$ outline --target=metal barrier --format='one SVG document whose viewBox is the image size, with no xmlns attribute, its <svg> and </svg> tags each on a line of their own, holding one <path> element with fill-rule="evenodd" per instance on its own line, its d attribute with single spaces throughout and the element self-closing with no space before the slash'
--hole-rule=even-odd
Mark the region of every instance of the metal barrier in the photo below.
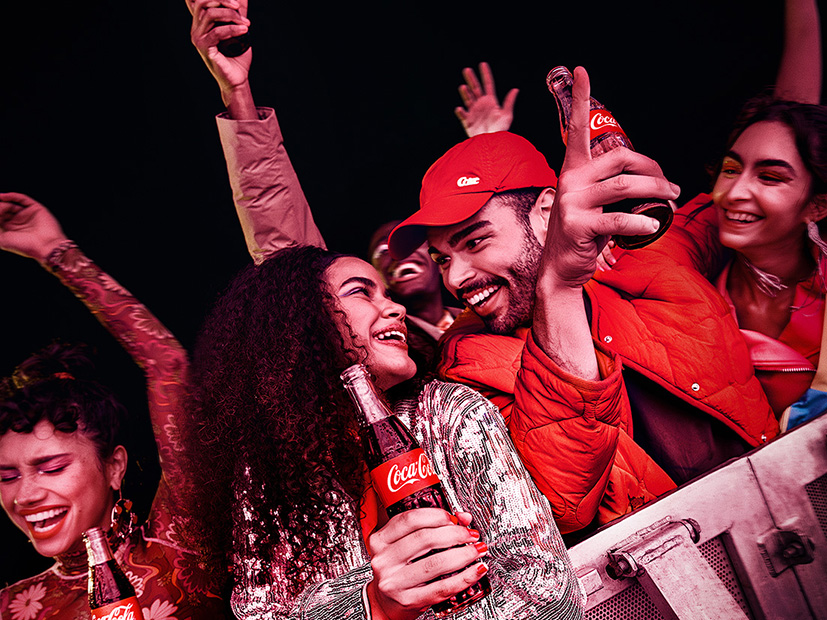
<svg viewBox="0 0 827 620">
<path fill-rule="evenodd" d="M 727 463 L 637 511 L 609 525 L 569 549 L 577 575 L 588 594 L 586 620 L 701 620 L 827 619 L 827 413 L 736 459 Z"/>
</svg>

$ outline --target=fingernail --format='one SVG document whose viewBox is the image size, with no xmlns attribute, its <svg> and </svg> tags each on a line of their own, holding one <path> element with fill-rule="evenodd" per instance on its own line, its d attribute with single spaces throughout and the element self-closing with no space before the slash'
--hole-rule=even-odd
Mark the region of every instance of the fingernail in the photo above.
<svg viewBox="0 0 827 620">
<path fill-rule="evenodd" d="M 477 573 L 478 575 L 482 575 L 488 572 L 488 568 L 486 564 L 484 562 L 480 562 L 477 568 Z"/>
<path fill-rule="evenodd" d="M 449 517 L 452 523 L 456 525 L 457 523 L 458 525 L 458 518 L 454 515 L 450 515 Z"/>
<path fill-rule="evenodd" d="M 479 538 L 480 536 L 480 532 L 474 529 L 469 528 L 468 530 L 470 535 L 474 538 Z"/>
<path fill-rule="evenodd" d="M 675 184 L 670 182 L 670 188 L 675 192 L 679 194 L 680 192 L 680 188 L 679 186 Z"/>
<path fill-rule="evenodd" d="M 488 545 L 484 542 L 483 541 L 480 541 L 473 543 L 473 545 L 476 549 L 480 555 L 487 553 L 488 549 Z"/>
</svg>

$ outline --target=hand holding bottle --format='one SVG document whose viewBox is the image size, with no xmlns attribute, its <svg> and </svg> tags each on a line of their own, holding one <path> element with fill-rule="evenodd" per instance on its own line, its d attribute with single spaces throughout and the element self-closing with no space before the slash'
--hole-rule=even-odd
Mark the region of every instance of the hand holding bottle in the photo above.
<svg viewBox="0 0 827 620">
<path fill-rule="evenodd" d="M 249 82 L 249 71 L 252 59 L 252 52 L 249 48 L 238 56 L 229 56 L 222 52 L 220 46 L 223 41 L 244 35 L 249 31 L 250 21 L 247 17 L 247 0 L 187 0 L 187 5 L 193 18 L 191 29 L 191 40 L 202 59 L 220 87 L 222 99 L 234 118 L 238 120 L 256 118 Z"/>
<path fill-rule="evenodd" d="M 454 516 L 439 508 L 419 508 L 397 514 L 370 537 L 371 563 L 374 579 L 367 587 L 373 618 L 386 618 L 404 620 L 416 618 L 430 607 L 443 602 L 473 586 L 487 573 L 487 567 L 480 559 L 487 554 L 487 547 L 480 539 L 479 533 L 468 527 L 471 522 L 471 513 L 459 512 Z"/>
<path fill-rule="evenodd" d="M 650 235 L 659 229 L 657 221 L 644 215 L 619 212 L 605 212 L 603 207 L 626 199 L 657 198 L 665 201 L 677 199 L 680 189 L 667 181 L 657 163 L 644 155 L 625 148 L 615 148 L 593 158 L 591 148 L 589 78 L 584 68 L 577 68 L 574 73 L 573 96 L 565 159 L 561 170 L 553 208 L 551 209 L 543 260 L 546 272 L 552 274 L 559 284 L 571 287 L 581 287 L 596 270 L 597 258 L 611 236 L 630 235 Z"/>
</svg>

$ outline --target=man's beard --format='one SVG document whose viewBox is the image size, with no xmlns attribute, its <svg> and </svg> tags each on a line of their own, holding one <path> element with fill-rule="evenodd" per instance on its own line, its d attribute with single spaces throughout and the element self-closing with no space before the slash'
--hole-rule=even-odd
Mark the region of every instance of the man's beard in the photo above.
<svg viewBox="0 0 827 620">
<path fill-rule="evenodd" d="M 508 302 L 506 312 L 499 316 L 481 317 L 487 328 L 492 334 L 507 335 L 513 333 L 517 327 L 530 324 L 532 316 L 536 292 L 536 285 L 543 248 L 531 231 L 524 231 L 522 253 L 506 276 L 504 288 L 508 295 Z"/>
</svg>

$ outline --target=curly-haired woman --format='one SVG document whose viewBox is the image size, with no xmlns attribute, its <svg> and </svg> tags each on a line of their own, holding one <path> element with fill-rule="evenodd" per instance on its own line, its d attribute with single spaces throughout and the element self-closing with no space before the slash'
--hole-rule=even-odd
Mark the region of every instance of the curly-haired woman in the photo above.
<svg viewBox="0 0 827 620">
<path fill-rule="evenodd" d="M 110 390 L 97 381 L 91 362 L 81 349 L 52 345 L 22 363 L 12 378 L 5 380 L 0 398 L 0 500 L 11 521 L 24 532 L 38 553 L 56 560 L 50 569 L 0 590 L 0 617 L 14 620 L 71 619 L 88 617 L 87 586 L 87 556 L 82 537 L 83 531 L 96 526 L 108 531 L 113 553 L 134 586 L 145 618 L 209 620 L 225 617 L 224 606 L 200 559 L 185 548 L 179 536 L 185 525 L 180 509 L 186 488 L 176 443 L 187 365 L 186 352 L 151 313 L 68 241 L 54 217 L 41 205 L 24 194 L 0 193 L 0 248 L 37 260 L 75 293 L 123 345 L 146 373 L 150 414 L 163 472 L 147 522 L 129 532 L 129 520 L 120 520 L 128 527 L 115 531 L 112 510 L 117 506 L 124 517 L 126 504 L 118 499 L 128 461 L 124 445 L 126 411 Z"/>
<path fill-rule="evenodd" d="M 192 468 L 201 497 L 195 513 L 203 515 L 202 536 L 234 574 L 232 607 L 240 618 L 415 618 L 489 573 L 492 593 L 458 615 L 464 618 L 578 618 L 584 602 L 546 498 L 539 493 L 513 450 L 498 409 L 468 387 L 415 378 L 416 368 L 407 353 L 404 308 L 390 299 L 377 271 L 363 260 L 314 247 L 300 246 L 281 250 L 260 265 L 245 268 L 222 295 L 203 327 L 194 358 L 193 389 Z M 424 447 L 458 512 L 454 515 L 435 508 L 416 509 L 389 519 L 370 486 L 358 431 L 357 414 L 340 380 L 341 371 L 356 362 L 365 363 L 388 402 Z M 472 519 L 478 532 L 466 527 Z M 432 550 L 427 560 L 415 561 Z"/>
</svg>

